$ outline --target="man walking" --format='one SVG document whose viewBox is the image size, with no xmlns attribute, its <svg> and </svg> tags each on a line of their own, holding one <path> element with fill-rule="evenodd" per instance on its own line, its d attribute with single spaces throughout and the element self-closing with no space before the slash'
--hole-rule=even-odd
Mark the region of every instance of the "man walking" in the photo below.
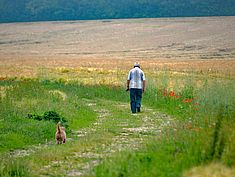
<svg viewBox="0 0 235 177">
<path fill-rule="evenodd" d="M 145 90 L 146 86 L 146 82 L 144 72 L 140 69 L 140 65 L 139 63 L 135 63 L 134 66 L 134 68 L 129 71 L 127 82 L 127 90 L 130 90 L 130 104 L 132 113 L 140 112 L 142 96 L 142 94 Z"/>
</svg>

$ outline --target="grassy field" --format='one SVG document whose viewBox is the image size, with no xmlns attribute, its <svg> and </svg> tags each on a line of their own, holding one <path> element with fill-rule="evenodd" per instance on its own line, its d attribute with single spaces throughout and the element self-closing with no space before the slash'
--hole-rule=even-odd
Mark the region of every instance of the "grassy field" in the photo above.
<svg viewBox="0 0 235 177">
<path fill-rule="evenodd" d="M 94 21 L 79 23 L 59 22 L 16 24 L 1 24 L 0 34 L 3 38 L 0 42 L 0 138 L 0 176 L 77 176 L 144 177 L 161 176 L 168 177 L 219 176 L 233 177 L 235 173 L 235 70 L 233 30 L 234 26 L 234 17 L 216 17 L 214 18 L 201 18 L 130 20 L 116 20 L 106 23 L 99 21 Z M 143 96 L 142 113 L 132 115 L 129 104 L 129 93 L 125 91 L 127 74 L 137 59 L 140 63 L 147 79 L 147 89 Z M 64 145 L 57 145 L 55 139 L 56 124 L 59 120 L 66 127 L 67 141 Z M 186 29 L 185 33 L 181 32 Z"/>
<path fill-rule="evenodd" d="M 130 113 L 128 93 L 124 91 L 124 86 L 120 84 L 125 76 L 124 72 L 118 71 L 103 71 L 95 70 L 91 71 L 83 69 L 76 71 L 81 75 L 98 74 L 97 79 L 93 78 L 94 84 L 88 85 L 86 80 L 69 79 L 75 73 L 74 69 L 65 68 L 52 72 L 44 69 L 44 75 L 37 78 L 2 78 L 1 83 L 1 141 L 0 151 L 2 156 L 0 176 L 39 176 L 43 175 L 54 176 L 178 176 L 184 175 L 189 176 L 200 171 L 186 172 L 195 166 L 202 166 L 202 168 L 212 168 L 216 165 L 232 174 L 234 169 L 235 158 L 234 109 L 234 79 L 229 77 L 213 77 L 195 72 L 191 72 L 183 76 L 175 74 L 171 71 L 167 70 L 155 73 L 150 70 L 145 71 L 149 74 L 147 91 L 144 95 L 143 106 L 143 112 L 135 116 Z M 68 136 L 68 142 L 61 146 L 56 145 L 54 138 L 56 123 L 48 118 L 43 119 L 50 111 L 57 113 L 60 120 L 66 120 Z M 115 78 L 115 85 L 110 78 Z M 212 162 L 217 164 L 209 166 Z M 219 170 L 217 175 L 221 175 Z"/>
</svg>

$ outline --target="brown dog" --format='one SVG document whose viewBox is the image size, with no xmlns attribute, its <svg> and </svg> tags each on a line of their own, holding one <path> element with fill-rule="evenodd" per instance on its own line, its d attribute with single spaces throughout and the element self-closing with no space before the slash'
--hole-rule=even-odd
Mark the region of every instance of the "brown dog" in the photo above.
<svg viewBox="0 0 235 177">
<path fill-rule="evenodd" d="M 64 127 L 62 127 L 60 126 L 60 122 L 58 122 L 57 126 L 57 130 L 55 136 L 57 143 L 57 144 L 61 144 L 66 142 L 66 133 Z"/>
</svg>

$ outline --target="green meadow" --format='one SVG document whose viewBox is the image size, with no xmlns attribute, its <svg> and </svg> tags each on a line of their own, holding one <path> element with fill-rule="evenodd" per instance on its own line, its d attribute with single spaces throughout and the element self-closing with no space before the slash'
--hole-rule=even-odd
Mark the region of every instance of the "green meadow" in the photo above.
<svg viewBox="0 0 235 177">
<path fill-rule="evenodd" d="M 130 110 L 129 103 L 129 93 L 125 91 L 126 77 L 128 71 L 122 69 L 110 70 L 98 70 L 63 68 L 59 69 L 39 69 L 37 76 L 33 78 L 19 77 L 5 77 L 0 80 L 0 153 L 1 157 L 0 166 L 0 176 L 65 176 L 148 177 L 157 176 L 168 177 L 205 175 L 226 176 L 233 176 L 235 171 L 235 79 L 229 75 L 214 75 L 208 72 L 199 73 L 195 71 L 182 72 L 174 72 L 166 69 L 158 70 L 146 70 L 147 84 L 147 89 L 143 96 L 142 108 L 141 113 L 133 115 Z M 67 143 L 57 146 L 55 139 L 56 124 L 59 119 L 66 128 L 67 136 Z"/>
</svg>

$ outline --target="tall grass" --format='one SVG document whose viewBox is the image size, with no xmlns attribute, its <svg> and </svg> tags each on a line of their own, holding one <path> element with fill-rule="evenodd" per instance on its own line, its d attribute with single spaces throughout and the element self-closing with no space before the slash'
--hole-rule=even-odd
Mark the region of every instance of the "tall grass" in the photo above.
<svg viewBox="0 0 235 177">
<path fill-rule="evenodd" d="M 227 80 L 202 78 L 204 79 L 200 82 L 204 85 L 197 86 L 195 78 L 185 78 L 183 86 L 177 87 L 169 87 L 170 78 L 166 75 L 162 75 L 162 79 L 152 80 L 148 81 L 148 89 L 144 96 L 143 101 L 144 105 L 148 105 L 160 110 L 168 113 L 178 118 L 179 123 L 176 127 L 171 128 L 176 130 L 166 134 L 161 140 L 152 140 L 148 143 L 147 147 L 143 147 L 140 151 L 127 151 L 120 154 L 116 154 L 113 158 L 109 158 L 96 168 L 93 172 L 93 176 L 173 176 L 171 177 L 181 176 L 184 171 L 195 166 L 212 162 L 213 161 L 218 161 L 230 166 L 234 166 L 235 162 L 235 150 L 234 146 L 235 138 L 234 134 L 235 124 L 235 96 L 234 79 Z"/>
<path fill-rule="evenodd" d="M 6 158 L 1 160 L 0 163 L 0 176 L 9 177 L 28 177 L 32 176 L 32 175 L 29 168 L 28 170 L 28 167 L 27 162 L 26 162 L 21 159 L 15 160 L 9 157 L 8 159 Z"/>
<path fill-rule="evenodd" d="M 128 150 L 124 152 L 114 154 L 113 156 L 106 159 L 92 171 L 91 176 L 181 176 L 184 171 L 198 165 L 209 163 L 212 161 L 218 161 L 230 166 L 235 165 L 235 135 L 234 131 L 235 127 L 234 119 L 235 117 L 234 80 L 209 79 L 206 77 L 198 78 L 193 74 L 188 76 L 174 78 L 167 70 L 161 75 L 153 75 L 147 79 L 148 85 L 146 93 L 143 96 L 143 106 L 148 106 L 160 111 L 165 112 L 177 118 L 178 124 L 165 131 L 161 139 L 152 138 L 145 146 L 135 151 Z M 0 152 L 6 152 L 14 149 L 23 148 L 33 144 L 42 143 L 46 140 L 54 140 L 55 123 L 48 121 L 38 121 L 26 118 L 27 114 L 36 114 L 41 115 L 47 111 L 55 111 L 68 120 L 69 127 L 74 130 L 88 126 L 97 117 L 93 109 L 85 104 L 85 99 L 95 100 L 99 99 L 125 102 L 129 102 L 129 93 L 125 92 L 124 85 L 115 85 L 97 82 L 97 85 L 92 84 L 88 85 L 76 80 L 68 81 L 62 78 L 52 79 L 45 78 L 28 80 L 23 79 L 19 81 L 14 80 L 2 81 L 0 83 L 2 89 L 0 103 L 1 110 L 0 115 L 1 119 L 0 124 L 1 129 L 0 136 Z M 27 176 L 30 172 L 15 162 L 6 161 L 1 164 L 1 175 Z M 122 74 L 114 77 L 127 83 Z M 70 73 L 69 71 L 63 71 L 63 74 Z"/>
<path fill-rule="evenodd" d="M 167 176 L 176 177 L 181 175 L 184 170 L 201 163 L 203 159 L 202 155 L 200 151 L 201 146 L 199 141 L 196 139 L 195 135 L 191 135 L 189 140 L 189 136 L 184 133 L 188 133 L 192 134 L 192 132 L 184 132 L 178 133 L 177 135 L 169 134 L 174 137 L 165 137 L 161 140 L 153 139 L 144 147 L 138 151 L 128 151 L 116 154 L 111 158 L 106 159 L 104 162 L 94 169 L 93 176 L 108 176 L 112 177 L 123 176 L 131 176 L 135 177 L 140 176 Z"/>
</svg>

